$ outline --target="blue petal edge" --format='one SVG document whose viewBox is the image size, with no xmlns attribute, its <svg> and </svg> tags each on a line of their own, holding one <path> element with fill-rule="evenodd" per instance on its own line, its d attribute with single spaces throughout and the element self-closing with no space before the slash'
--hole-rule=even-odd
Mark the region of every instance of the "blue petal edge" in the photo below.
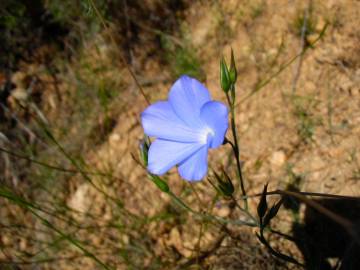
<svg viewBox="0 0 360 270">
<path fill-rule="evenodd" d="M 170 141 L 158 139 L 151 144 L 148 155 L 148 170 L 152 173 L 157 175 L 161 175 L 167 172 L 169 169 L 182 162 L 194 153 L 198 151 L 203 145 L 196 143 L 186 143 Z"/>
<path fill-rule="evenodd" d="M 207 163 L 208 147 L 205 145 L 187 159 L 181 163 L 179 167 L 178 166 L 178 171 L 181 177 L 189 181 L 200 181 L 206 175 L 208 167 Z"/>
<path fill-rule="evenodd" d="M 210 142 L 210 147 L 213 148 L 219 147 L 223 143 L 228 126 L 228 109 L 223 103 L 216 101 L 211 101 L 204 104 L 201 110 L 200 116 L 202 121 L 210 128 L 213 133 Z"/>
</svg>

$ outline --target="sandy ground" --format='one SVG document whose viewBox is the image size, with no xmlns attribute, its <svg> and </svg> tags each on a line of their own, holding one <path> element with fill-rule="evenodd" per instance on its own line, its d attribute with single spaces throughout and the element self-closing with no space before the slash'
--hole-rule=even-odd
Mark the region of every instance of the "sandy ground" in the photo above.
<svg viewBox="0 0 360 270">
<path fill-rule="evenodd" d="M 192 4 L 186 12 L 185 23 L 193 44 L 203 64 L 202 68 L 206 75 L 206 84 L 214 99 L 226 101 L 219 87 L 218 63 L 221 55 L 228 57 L 232 47 L 235 53 L 238 70 L 236 119 L 240 140 L 241 156 L 248 193 L 260 192 L 264 184 L 269 181 L 269 189 L 286 188 L 290 183 L 303 191 L 360 196 L 360 35 L 359 31 L 360 1 L 314 1 L 308 15 L 313 27 L 312 32 L 303 39 L 297 32 L 296 22 L 308 7 L 306 1 L 240 1 L 230 0 L 211 3 L 204 1 Z M 123 108 L 116 120 L 116 125 L 104 142 L 89 150 L 85 161 L 98 169 L 111 168 L 115 180 L 109 185 L 96 179 L 111 195 L 121 198 L 129 212 L 150 217 L 160 213 L 169 207 L 170 198 L 160 191 L 148 180 L 145 170 L 134 160 L 133 155 L 137 157 L 138 145 L 143 136 L 139 115 L 148 106 L 141 95 L 126 94 L 123 98 L 114 102 L 112 108 L 117 106 Z M 189 217 L 183 224 L 162 222 L 149 224 L 146 228 L 155 255 L 173 262 L 176 256 L 190 257 L 195 253 L 191 250 L 197 245 L 200 226 L 196 219 Z M 226 238 L 216 256 L 211 256 L 201 264 L 206 269 L 253 269 L 254 265 L 262 265 L 268 256 L 266 250 L 259 247 L 251 229 L 231 227 L 234 233 L 239 235 L 258 256 L 257 263 L 251 266 L 251 251 L 240 248 L 238 242 Z M 71 186 L 67 202 L 71 207 L 105 217 L 99 223 L 114 219 L 113 206 L 88 183 L 80 180 L 80 175 L 69 179 Z M 214 192 L 208 182 L 195 184 L 195 188 L 200 195 L 201 204 L 193 194 L 184 195 L 184 190 L 189 190 L 189 185 L 178 177 L 174 168 L 169 175 L 169 185 L 175 194 L 182 194 L 188 204 L 198 210 L 211 201 Z M 249 96 L 258 84 L 268 79 L 305 47 L 304 43 L 315 41 L 328 22 L 325 34 L 316 44 L 257 92 Z M 162 64 L 155 59 L 144 59 L 143 69 L 137 71 L 137 76 L 142 80 L 157 78 L 163 70 Z M 165 99 L 172 82 L 164 81 L 143 85 L 145 92 L 153 101 Z M 209 160 L 212 167 L 217 168 L 226 164 L 229 148 L 225 146 L 211 152 Z M 115 246 L 108 237 L 112 232 L 99 231 L 100 238 L 79 233 L 79 237 L 87 239 L 100 247 Z M 294 217 L 284 210 L 275 227 L 281 230 L 290 231 Z M 219 233 L 217 229 L 209 229 L 205 233 L 200 246 L 205 248 L 213 244 Z M 124 69 L 122 75 L 130 94 L 138 90 Z M 227 202 L 222 202 L 214 211 L 221 216 L 228 216 L 230 212 Z M 286 252 L 301 256 L 295 247 L 280 241 L 278 245 Z M 69 269 L 79 269 L 66 266 L 66 262 L 48 266 Z M 126 235 L 119 236 L 114 231 L 115 239 L 121 238 L 123 242 L 129 241 Z M 250 208 L 255 211 L 258 200 L 250 200 Z M 235 175 L 234 166 L 228 168 L 231 175 Z M 242 254 L 242 260 L 236 259 L 236 254 Z M 90 262 L 86 259 L 80 261 L 86 265 Z"/>
</svg>

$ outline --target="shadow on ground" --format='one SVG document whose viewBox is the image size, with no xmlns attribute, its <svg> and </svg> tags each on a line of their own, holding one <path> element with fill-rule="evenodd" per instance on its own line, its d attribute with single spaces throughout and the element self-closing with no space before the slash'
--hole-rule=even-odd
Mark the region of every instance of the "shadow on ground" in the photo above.
<svg viewBox="0 0 360 270">
<path fill-rule="evenodd" d="M 311 207 L 306 206 L 303 224 L 295 223 L 292 225 L 293 234 L 296 240 L 296 244 L 303 255 L 305 261 L 306 269 L 320 269 L 324 270 L 331 269 L 351 270 L 360 269 L 360 245 L 359 241 L 360 235 L 360 199 L 317 199 L 315 202 L 344 218 L 350 221 L 353 225 L 355 235 L 351 233 L 338 223 Z M 298 210 L 299 204 L 291 209 Z M 331 263 L 329 259 L 333 259 Z"/>
</svg>

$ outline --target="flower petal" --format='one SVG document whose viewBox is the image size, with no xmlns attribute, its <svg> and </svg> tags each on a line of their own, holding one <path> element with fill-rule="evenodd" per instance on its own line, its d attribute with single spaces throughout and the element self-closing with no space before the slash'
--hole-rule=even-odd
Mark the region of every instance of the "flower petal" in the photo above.
<svg viewBox="0 0 360 270">
<path fill-rule="evenodd" d="M 189 181 L 200 181 L 206 174 L 208 168 L 207 163 L 207 159 L 208 149 L 207 145 L 203 145 L 203 147 L 201 148 L 189 158 L 182 162 L 178 168 L 179 173 L 181 177 Z"/>
<path fill-rule="evenodd" d="M 210 96 L 209 92 L 204 85 L 195 79 L 188 76 L 181 76 L 174 84 L 171 89 L 169 93 L 169 101 L 175 112 L 181 119 L 189 125 L 195 127 L 201 126 L 199 118 L 200 114 L 200 110 L 203 105 L 210 100 Z"/>
<path fill-rule="evenodd" d="M 219 146 L 223 143 L 224 139 L 228 126 L 228 109 L 223 103 L 215 101 L 210 101 L 203 105 L 201 109 L 200 117 L 213 132 L 211 141 L 210 142 L 210 147 L 215 148 Z"/>
<path fill-rule="evenodd" d="M 186 159 L 201 148 L 203 145 L 196 143 L 185 143 L 156 139 L 151 145 L 148 154 L 148 170 L 154 174 L 161 175 L 168 171 L 172 167 L 180 163 Z"/>
<path fill-rule="evenodd" d="M 184 142 L 197 142 L 202 135 L 200 131 L 192 128 L 187 125 L 176 115 L 169 103 L 170 102 L 162 101 L 154 104 L 147 108 L 141 115 L 142 124 L 144 131 L 146 135 L 168 140 Z"/>
</svg>

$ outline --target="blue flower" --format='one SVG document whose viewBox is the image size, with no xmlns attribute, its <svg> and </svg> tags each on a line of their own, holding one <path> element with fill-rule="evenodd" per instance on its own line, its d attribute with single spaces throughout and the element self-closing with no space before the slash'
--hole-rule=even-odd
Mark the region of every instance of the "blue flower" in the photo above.
<svg viewBox="0 0 360 270">
<path fill-rule="evenodd" d="M 158 102 L 148 107 L 141 115 L 141 119 L 145 134 L 156 139 L 151 145 L 148 154 L 148 169 L 152 174 L 161 175 L 168 171 L 172 166 L 178 165 L 178 170 L 181 177 L 190 181 L 199 181 L 205 176 L 208 168 L 207 161 L 208 149 L 219 147 L 223 142 L 228 126 L 228 109 L 223 103 L 211 100 L 209 92 L 204 85 L 195 79 L 188 76 L 181 76 L 172 86 L 168 96 L 168 100 Z"/>
</svg>

